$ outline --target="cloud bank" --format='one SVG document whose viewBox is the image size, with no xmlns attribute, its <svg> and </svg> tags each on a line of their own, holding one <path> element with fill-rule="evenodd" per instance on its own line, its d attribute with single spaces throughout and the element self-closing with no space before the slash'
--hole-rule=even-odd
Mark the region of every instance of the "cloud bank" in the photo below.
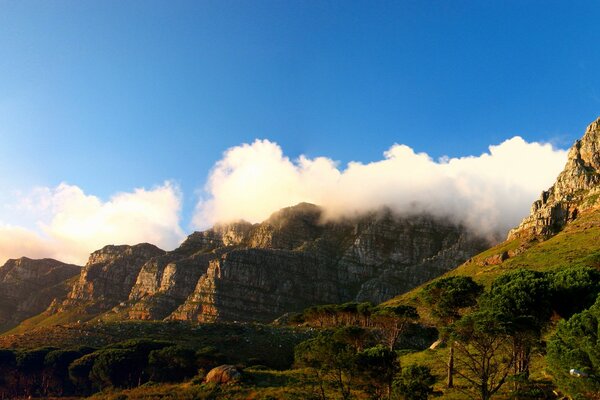
<svg viewBox="0 0 600 400">
<path fill-rule="evenodd" d="M 16 203 L 8 206 L 12 216 L 22 220 L 27 219 L 33 221 L 33 226 L 27 228 L 3 223 L 0 216 L 0 266 L 9 258 L 25 256 L 32 258 L 50 257 L 64 261 L 82 264 L 87 260 L 89 253 L 108 244 L 136 244 L 142 242 L 149 242 L 168 249 L 175 247 L 185 236 L 180 226 L 181 195 L 177 187 L 168 182 L 151 190 L 137 189 L 131 192 L 115 194 L 106 202 L 95 196 L 86 194 L 79 187 L 63 183 L 54 188 L 38 188 L 26 195 L 19 198 Z"/>
<path fill-rule="evenodd" d="M 402 216 L 425 212 L 440 217 L 448 217 L 493 240 L 499 240 L 528 213 L 531 203 L 538 197 L 540 192 L 550 186 L 565 165 L 567 152 L 542 143 L 528 143 L 520 137 L 516 137 L 490 147 L 488 152 L 475 156 L 434 160 L 425 153 L 417 153 L 407 146 L 395 144 L 385 152 L 382 160 L 369 163 L 352 162 L 342 169 L 332 159 L 321 157 L 311 159 L 301 155 L 296 161 L 286 157 L 278 144 L 264 140 L 229 148 L 212 170 L 205 188 L 207 199 L 198 203 L 193 221 L 195 227 L 204 228 L 215 223 L 242 219 L 252 222 L 262 221 L 278 209 L 305 201 L 322 205 L 328 218 L 350 216 L 387 206 Z"/>
</svg>

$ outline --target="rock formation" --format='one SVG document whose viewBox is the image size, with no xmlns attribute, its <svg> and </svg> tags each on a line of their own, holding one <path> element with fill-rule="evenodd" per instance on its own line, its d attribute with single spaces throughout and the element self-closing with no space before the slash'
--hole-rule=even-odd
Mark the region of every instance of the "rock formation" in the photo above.
<svg viewBox="0 0 600 400">
<path fill-rule="evenodd" d="M 79 278 L 72 288 L 67 298 L 58 309 L 63 311 L 68 309 L 72 306 L 81 306 L 86 308 L 86 312 L 91 313 L 104 311 L 113 307 L 127 299 L 143 264 L 151 258 L 164 255 L 164 251 L 151 244 L 144 243 L 133 246 L 123 245 L 119 246 L 109 245 L 91 254 L 87 263 L 82 270 Z"/>
<path fill-rule="evenodd" d="M 38 314 L 46 309 L 55 298 L 64 296 L 68 290 L 65 281 L 76 276 L 81 270 L 80 266 L 67 264 L 51 259 L 34 260 L 25 257 L 18 259 L 8 260 L 0 269 L 0 329 L 7 329 L 23 320 Z"/>
<path fill-rule="evenodd" d="M 397 218 L 388 210 L 345 221 L 331 222 L 322 221 L 322 210 L 315 205 L 304 203 L 279 211 L 262 223 L 253 225 L 243 222 L 217 226 L 207 231 L 194 233 L 176 250 L 151 259 L 142 266 L 126 303 L 112 311 L 125 317 L 135 319 L 175 319 L 201 321 L 232 320 L 245 321 L 269 321 L 286 312 L 300 310 L 312 304 L 335 303 L 354 300 L 381 302 L 455 267 L 486 246 L 484 241 L 470 236 L 465 229 L 449 222 L 426 217 Z"/>
<path fill-rule="evenodd" d="M 165 252 L 149 244 L 133 246 L 108 246 L 93 253 L 66 299 L 51 309 L 49 313 L 76 311 L 77 316 L 105 313 L 106 318 L 129 319 L 215 321 L 219 320 L 256 321 L 270 321 L 287 312 L 301 310 L 309 305 L 353 301 L 370 301 L 378 303 L 410 289 L 453 268 L 487 246 L 486 242 L 470 235 L 464 228 L 447 221 L 425 216 L 397 217 L 387 210 L 341 221 L 323 221 L 321 208 L 312 204 L 302 203 L 296 206 L 282 209 L 260 224 L 241 222 L 218 225 L 206 231 L 193 233 L 176 250 Z"/>
<path fill-rule="evenodd" d="M 539 200 L 535 201 L 532 206 L 530 215 L 523 220 L 519 226 L 509 232 L 508 239 L 528 237 L 546 237 L 557 233 L 570 221 L 576 218 L 579 213 L 597 206 L 600 193 L 600 118 L 587 127 L 584 136 L 571 147 L 568 154 L 568 160 L 564 169 L 559 175 L 554 185 L 542 193 Z"/>
</svg>

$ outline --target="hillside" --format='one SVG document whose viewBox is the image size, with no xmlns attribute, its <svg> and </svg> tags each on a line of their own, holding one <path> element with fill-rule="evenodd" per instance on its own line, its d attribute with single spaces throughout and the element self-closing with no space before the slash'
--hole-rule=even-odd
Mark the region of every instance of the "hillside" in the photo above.
<svg viewBox="0 0 600 400">
<path fill-rule="evenodd" d="M 524 268 L 539 271 L 549 271 L 569 266 L 582 265 L 600 269 L 600 117 L 587 127 L 583 137 L 575 142 L 569 152 L 568 159 L 564 169 L 558 176 L 555 184 L 541 194 L 540 199 L 533 203 L 530 215 L 525 218 L 519 226 L 510 231 L 506 241 L 476 255 L 443 276 L 468 276 L 487 286 L 502 273 L 519 268 Z M 422 286 L 420 286 L 389 301 L 391 303 L 414 301 Z"/>
<path fill-rule="evenodd" d="M 442 219 L 423 216 L 399 217 L 386 210 L 340 221 L 322 221 L 322 209 L 312 204 L 304 203 L 278 211 L 263 223 L 254 225 L 242 222 L 216 226 L 206 231 L 193 233 L 175 250 L 166 252 L 150 244 L 131 246 L 107 246 L 93 253 L 65 297 L 59 298 L 45 311 L 28 319 L 9 333 L 24 332 L 34 328 L 100 318 L 106 321 L 131 320 L 176 320 L 202 322 L 227 321 L 255 321 L 268 322 L 288 312 L 299 311 L 311 305 L 355 301 L 381 302 L 446 272 L 486 247 L 486 242 L 471 234 L 463 227 Z"/>
</svg>

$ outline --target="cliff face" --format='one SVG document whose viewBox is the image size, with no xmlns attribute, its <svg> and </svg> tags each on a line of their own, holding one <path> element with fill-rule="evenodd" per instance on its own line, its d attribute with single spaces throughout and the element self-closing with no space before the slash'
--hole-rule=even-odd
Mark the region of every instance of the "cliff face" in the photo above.
<svg viewBox="0 0 600 400">
<path fill-rule="evenodd" d="M 44 311 L 55 298 L 64 296 L 68 289 L 64 281 L 76 276 L 81 270 L 80 266 L 67 264 L 51 259 L 34 260 L 24 257 L 19 259 L 8 260 L 0 269 L 0 328 L 6 329 L 25 319 Z"/>
<path fill-rule="evenodd" d="M 398 218 L 386 211 L 340 222 L 321 222 L 321 208 L 305 203 L 281 210 L 262 223 L 253 225 L 243 222 L 217 226 L 207 231 L 194 233 L 175 251 L 150 259 L 142 266 L 126 302 L 112 311 L 121 317 L 135 319 L 175 319 L 205 321 L 227 320 L 268 321 L 290 311 L 300 310 L 312 304 L 335 303 L 354 300 L 381 302 L 453 268 L 487 246 L 483 241 L 472 237 L 460 226 L 427 217 Z"/>
<path fill-rule="evenodd" d="M 151 258 L 164 255 L 164 251 L 153 245 L 144 243 L 133 246 L 123 245 L 119 246 L 109 245 L 91 254 L 87 263 L 82 270 L 79 278 L 63 303 L 57 310 L 63 311 L 74 305 L 88 307 L 87 312 L 101 312 L 113 307 L 127 298 L 143 264 Z"/>
<path fill-rule="evenodd" d="M 533 203 L 530 216 L 524 219 L 519 226 L 509 232 L 508 239 L 539 236 L 543 237 L 553 235 L 560 231 L 565 225 L 576 218 L 578 214 L 598 206 L 598 198 L 600 194 L 600 118 L 588 126 L 583 137 L 572 146 L 568 154 L 568 160 L 564 169 L 559 175 L 554 185 L 542 193 L 539 200 Z"/>
</svg>

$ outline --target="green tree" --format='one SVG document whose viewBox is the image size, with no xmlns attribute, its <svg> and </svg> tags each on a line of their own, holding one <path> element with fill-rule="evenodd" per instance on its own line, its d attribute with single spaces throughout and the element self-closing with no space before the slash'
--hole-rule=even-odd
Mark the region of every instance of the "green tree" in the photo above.
<svg viewBox="0 0 600 400">
<path fill-rule="evenodd" d="M 461 318 L 461 311 L 476 304 L 478 298 L 483 291 L 483 287 L 475 282 L 469 277 L 455 276 L 438 279 L 425 286 L 421 292 L 420 296 L 424 303 L 429 306 L 432 314 L 438 321 L 438 323 L 441 327 L 440 332 L 442 341 L 447 341 L 448 337 L 446 328 Z M 447 363 L 447 377 L 446 384 L 449 388 L 453 387 L 454 359 L 454 346 L 452 341 L 449 342 L 449 355 Z"/>
<path fill-rule="evenodd" d="M 418 319 L 419 316 L 415 308 L 411 306 L 401 305 L 395 306 L 387 306 L 378 308 L 371 316 L 371 320 L 378 329 L 380 337 L 390 350 L 393 350 L 400 335 L 406 330 L 410 323 Z"/>
<path fill-rule="evenodd" d="M 435 378 L 431 373 L 430 369 L 426 366 L 410 365 L 410 366 L 403 368 L 401 374 L 397 375 L 393 382 L 394 392 L 400 394 L 406 400 L 427 400 L 429 396 L 433 391 L 433 385 L 435 382 Z"/>
<path fill-rule="evenodd" d="M 560 389 L 574 398 L 600 399 L 600 296 L 591 308 L 573 316 L 568 320 L 560 321 L 555 333 L 548 342 L 546 359 L 548 367 L 553 376 L 553 381 Z"/>
<path fill-rule="evenodd" d="M 48 352 L 45 356 L 44 361 L 43 392 L 44 395 L 50 395 L 63 396 L 65 393 L 73 392 L 73 387 L 69 378 L 68 368 L 72 362 L 83 356 L 82 352 L 75 350 L 56 350 Z"/>
<path fill-rule="evenodd" d="M 385 397 L 390 398 L 392 391 L 393 378 L 400 369 L 400 365 L 398 359 L 397 354 L 382 345 L 378 345 L 358 352 L 356 359 L 357 370 L 361 379 L 363 386 L 373 399 L 381 399 Z"/>
<path fill-rule="evenodd" d="M 90 375 L 98 354 L 97 352 L 93 352 L 82 357 L 74 361 L 68 367 L 70 381 L 75 385 L 78 393 L 89 394 L 95 389 Z"/>
<path fill-rule="evenodd" d="M 40 349 L 28 350 L 17 353 L 16 359 L 16 363 L 20 379 L 19 385 L 22 393 L 27 396 L 42 394 L 42 375 L 44 368 L 44 361 L 46 354 L 56 349 L 54 348 L 38 348 Z"/>
<path fill-rule="evenodd" d="M 5 349 L 0 349 L 0 398 L 7 398 L 16 397 L 17 366 L 15 353 L 11 350 Z"/>
<path fill-rule="evenodd" d="M 148 359 L 148 368 L 151 380 L 159 382 L 175 382 L 184 380 L 195 375 L 197 371 L 196 360 L 196 353 L 194 350 L 180 346 L 170 346 L 162 349 L 150 351 Z"/>
<path fill-rule="evenodd" d="M 549 321 L 552 311 L 551 303 L 552 293 L 547 273 L 521 269 L 503 274 L 493 282 L 489 293 L 483 296 L 482 307 L 488 310 L 497 317 L 500 322 L 504 324 L 506 332 L 510 334 L 512 340 L 514 364 L 514 375 L 521 380 L 527 380 L 529 376 L 529 370 L 532 351 L 540 342 L 542 330 Z"/>
<path fill-rule="evenodd" d="M 498 316 L 486 311 L 479 311 L 464 316 L 452 326 L 452 338 L 455 342 L 456 373 L 471 383 L 476 396 L 482 400 L 488 400 L 504 385 L 510 373 L 514 363 L 514 354 L 512 350 L 512 339 Z"/>
<path fill-rule="evenodd" d="M 552 307 L 562 318 L 567 318 L 592 306 L 600 292 L 600 271 L 594 268 L 588 267 L 576 266 L 574 267 L 564 268 L 552 273 L 549 277 L 552 293 Z"/>
<path fill-rule="evenodd" d="M 314 371 L 316 377 L 319 384 L 319 394 L 322 399 L 326 399 L 326 392 L 325 388 L 328 382 L 333 382 L 333 386 L 340 394 L 343 399 L 349 399 L 356 371 L 355 360 L 356 351 L 352 346 L 344 342 L 335 339 L 333 334 L 327 332 L 320 334 L 316 337 L 303 342 L 296 346 L 295 351 L 295 361 L 298 366 L 309 368 Z"/>
</svg>

